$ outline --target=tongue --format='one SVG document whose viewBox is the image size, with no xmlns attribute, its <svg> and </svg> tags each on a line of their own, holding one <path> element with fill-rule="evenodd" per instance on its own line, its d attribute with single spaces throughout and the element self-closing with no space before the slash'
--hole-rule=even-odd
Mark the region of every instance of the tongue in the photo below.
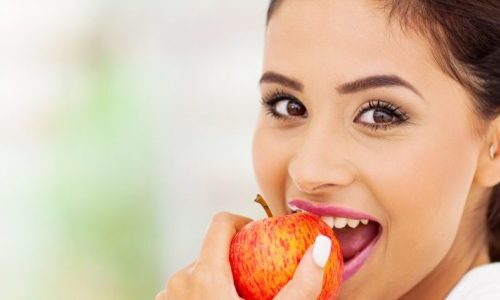
<svg viewBox="0 0 500 300">
<path fill-rule="evenodd" d="M 366 225 L 361 225 L 354 229 L 347 227 L 340 229 L 334 229 L 342 250 L 344 261 L 347 261 L 358 254 L 362 250 L 375 238 L 378 232 L 378 227 L 379 225 L 374 222 L 371 222 Z"/>
</svg>

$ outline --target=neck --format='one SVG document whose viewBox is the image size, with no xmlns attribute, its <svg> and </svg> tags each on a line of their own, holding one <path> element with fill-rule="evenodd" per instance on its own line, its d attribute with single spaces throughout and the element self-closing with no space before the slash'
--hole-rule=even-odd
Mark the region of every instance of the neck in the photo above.
<svg viewBox="0 0 500 300">
<path fill-rule="evenodd" d="M 444 299 L 463 276 L 466 273 L 473 268 L 490 262 L 487 249 L 486 247 L 481 247 L 481 249 L 475 249 L 472 255 L 467 255 L 463 253 L 464 256 L 460 257 L 458 255 L 451 257 L 446 257 L 436 269 L 416 286 L 400 299 Z"/>
</svg>

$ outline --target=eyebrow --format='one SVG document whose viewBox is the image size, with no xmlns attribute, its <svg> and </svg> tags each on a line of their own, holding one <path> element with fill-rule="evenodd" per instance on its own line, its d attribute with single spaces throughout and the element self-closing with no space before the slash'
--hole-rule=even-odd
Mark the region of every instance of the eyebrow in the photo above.
<svg viewBox="0 0 500 300">
<path fill-rule="evenodd" d="M 336 88 L 340 93 L 353 93 L 372 88 L 398 86 L 404 87 L 412 91 L 419 96 L 423 98 L 422 94 L 412 85 L 408 82 L 396 75 L 374 75 L 343 84 Z"/>
<path fill-rule="evenodd" d="M 373 75 L 350 82 L 342 84 L 335 89 L 340 93 L 345 94 L 354 93 L 369 89 L 382 87 L 399 86 L 404 87 L 412 91 L 423 99 L 422 94 L 411 84 L 397 75 Z M 296 80 L 275 72 L 270 71 L 264 73 L 259 81 L 260 84 L 265 83 L 276 83 L 300 92 L 304 90 L 304 85 L 300 82 Z"/>
<path fill-rule="evenodd" d="M 275 72 L 270 71 L 264 73 L 259 81 L 260 84 L 265 83 L 276 83 L 300 92 L 303 91 L 304 87 L 303 84 L 298 81 L 294 79 L 289 78 L 285 76 Z"/>
</svg>

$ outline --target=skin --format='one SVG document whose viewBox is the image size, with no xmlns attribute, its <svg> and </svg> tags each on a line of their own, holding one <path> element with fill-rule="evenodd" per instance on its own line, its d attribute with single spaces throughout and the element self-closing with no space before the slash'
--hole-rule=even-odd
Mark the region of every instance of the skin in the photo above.
<svg viewBox="0 0 500 300">
<path fill-rule="evenodd" d="M 342 285 L 340 299 L 442 299 L 469 269 L 489 262 L 485 225 L 486 205 L 492 187 L 500 181 L 500 154 L 490 160 L 488 152 L 491 143 L 498 149 L 500 119 L 486 123 L 480 136 L 473 134 L 480 119 L 472 113 L 472 102 L 465 89 L 443 72 L 432 55 L 428 41 L 416 34 L 402 32 L 397 22 L 389 23 L 385 12 L 369 1 L 318 0 L 314 1 L 286 0 L 273 15 L 266 32 L 263 73 L 272 71 L 299 82 L 303 89 L 297 90 L 273 80 L 263 80 L 260 93 L 265 97 L 277 91 L 291 95 L 300 101 L 307 110 L 307 115 L 277 119 L 271 116 L 264 104 L 255 132 L 253 148 L 255 174 L 262 193 L 275 215 L 288 214 L 286 201 L 298 198 L 313 202 L 342 206 L 370 214 L 380 221 L 383 232 L 371 255 L 361 269 Z M 251 220 L 227 213 L 219 213 L 213 219 L 207 231 L 199 258 L 169 279 L 166 288 L 156 299 L 239 299 L 234 288 L 228 258 L 229 243 L 234 233 Z M 283 289 L 277 299 L 313 299 L 320 293 L 322 270 L 312 263 L 310 248 L 302 260 L 293 280 Z M 375 109 L 359 114 L 371 99 L 379 99 L 400 108 L 409 118 L 406 123 L 375 131 L 360 123 L 377 123 L 371 114 Z M 418 93 L 402 86 L 388 86 L 367 89 L 353 93 L 345 93 L 338 86 L 368 76 L 385 74 L 396 75 L 412 85 Z"/>
<path fill-rule="evenodd" d="M 432 55 L 429 42 L 416 34 L 403 33 L 398 22 L 388 22 L 387 14 L 368 1 L 312 1 L 286 0 L 270 19 L 266 34 L 263 73 L 274 72 L 301 83 L 303 90 L 297 90 L 278 80 L 263 79 L 260 92 L 266 97 L 276 91 L 288 94 L 299 100 L 307 110 L 307 115 L 290 115 L 286 109 L 281 109 L 281 119 L 273 118 L 264 104 L 255 133 L 253 149 L 255 173 L 264 196 L 275 214 L 289 213 L 285 202 L 297 198 L 319 203 L 337 205 L 368 213 L 381 221 L 383 233 L 372 254 L 362 268 L 342 286 L 340 299 L 442 299 L 466 272 L 475 266 L 489 262 L 485 225 L 486 205 L 491 187 L 499 181 L 499 162 L 488 158 L 489 143 L 498 141 L 498 120 L 491 122 L 479 138 L 473 134 L 477 118 L 472 111 L 472 103 L 466 89 L 443 72 Z M 383 124 L 373 118 L 374 109 L 360 114 L 360 110 L 370 99 L 379 99 L 391 103 L 407 114 L 409 122 L 376 131 L 365 127 L 361 123 Z M 365 77 L 384 74 L 397 75 L 413 86 L 419 94 L 403 86 L 378 87 L 351 93 L 342 93 L 337 86 Z M 283 104 L 291 103 L 285 97 Z M 365 116 L 354 121 L 360 115 Z"/>
<path fill-rule="evenodd" d="M 192 300 L 205 299 L 209 300 L 234 299 L 241 299 L 238 295 L 234 286 L 231 269 L 228 259 L 230 242 L 235 233 L 251 220 L 247 218 L 225 212 L 220 212 L 213 217 L 206 234 L 199 257 L 192 263 L 172 276 L 168 281 L 166 289 L 156 296 L 156 300 Z M 312 245 L 306 252 L 300 262 L 292 279 L 283 288 L 274 299 L 279 300 L 307 300 L 316 298 L 321 290 L 323 274 L 323 268 L 314 263 L 312 256 Z"/>
</svg>

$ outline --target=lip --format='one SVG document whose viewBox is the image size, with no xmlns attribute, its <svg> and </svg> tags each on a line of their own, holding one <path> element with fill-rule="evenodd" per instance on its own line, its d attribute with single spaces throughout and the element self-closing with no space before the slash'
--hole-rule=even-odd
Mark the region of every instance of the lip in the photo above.
<svg viewBox="0 0 500 300">
<path fill-rule="evenodd" d="M 367 219 L 381 224 L 376 218 L 366 213 L 357 211 L 347 208 L 333 205 L 323 204 L 314 204 L 308 201 L 297 199 L 295 199 L 288 202 L 289 205 L 293 206 L 298 208 L 312 213 L 319 216 L 326 216 L 341 217 L 353 219 Z"/>
<path fill-rule="evenodd" d="M 324 204 L 314 204 L 308 201 L 297 199 L 295 199 L 288 202 L 289 205 L 309 212 L 319 216 L 326 216 L 341 217 L 353 219 L 366 219 L 375 222 L 379 225 L 379 230 L 376 236 L 367 246 L 354 257 L 345 262 L 344 265 L 342 280 L 344 282 L 354 275 L 362 266 L 371 254 L 382 233 L 382 227 L 380 222 L 374 217 L 366 213 L 357 211 L 343 207 Z"/>
<path fill-rule="evenodd" d="M 344 263 L 343 277 L 342 280 L 344 282 L 354 275 L 362 266 L 371 254 L 382 233 L 381 227 L 379 224 L 379 231 L 376 237 L 360 252 L 356 256 L 352 258 L 348 261 Z"/>
</svg>

